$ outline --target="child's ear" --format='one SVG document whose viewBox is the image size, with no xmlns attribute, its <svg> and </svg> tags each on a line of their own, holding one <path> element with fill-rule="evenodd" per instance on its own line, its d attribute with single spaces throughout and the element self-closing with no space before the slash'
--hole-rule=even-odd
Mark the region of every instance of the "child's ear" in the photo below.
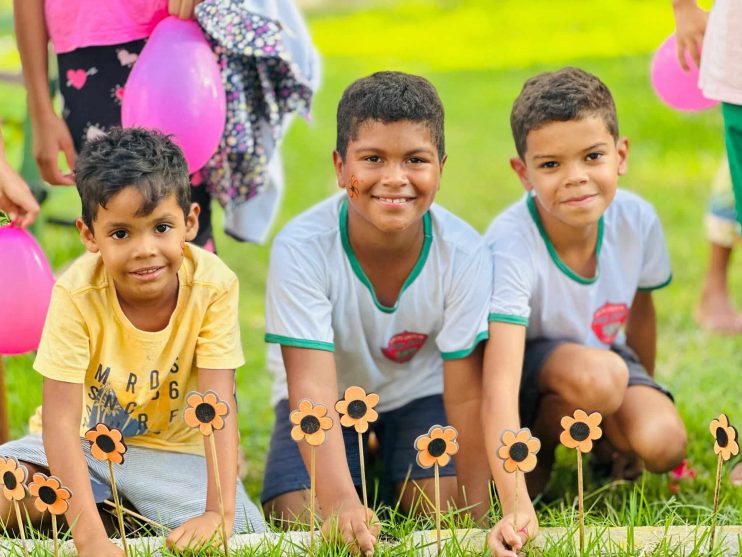
<svg viewBox="0 0 742 557">
<path fill-rule="evenodd" d="M 93 253 L 97 253 L 99 250 L 94 235 L 93 231 L 87 226 L 81 218 L 77 218 L 75 223 L 78 230 L 80 234 L 81 240 L 84 245 L 89 252 Z"/>
<path fill-rule="evenodd" d="M 198 220 L 198 216 L 200 212 L 200 206 L 196 203 L 191 203 L 190 209 L 188 214 L 185 219 L 186 229 L 185 240 L 190 242 L 190 241 L 194 240 L 198 232 L 199 224 Z"/>
<path fill-rule="evenodd" d="M 510 165 L 517 175 L 524 187 L 526 191 L 530 192 L 533 188 L 527 176 L 527 171 L 526 166 L 522 159 L 518 157 L 514 157 L 510 159 Z"/>
<path fill-rule="evenodd" d="M 337 150 L 333 150 L 332 156 L 333 160 L 333 165 L 335 170 L 337 183 L 339 188 L 344 188 L 347 186 L 344 182 L 343 176 L 344 162 L 342 157 Z"/>
<path fill-rule="evenodd" d="M 626 174 L 628 167 L 628 163 L 627 158 L 630 144 L 628 139 L 624 137 L 619 139 L 616 144 L 617 153 L 618 159 L 618 175 L 622 176 Z"/>
</svg>

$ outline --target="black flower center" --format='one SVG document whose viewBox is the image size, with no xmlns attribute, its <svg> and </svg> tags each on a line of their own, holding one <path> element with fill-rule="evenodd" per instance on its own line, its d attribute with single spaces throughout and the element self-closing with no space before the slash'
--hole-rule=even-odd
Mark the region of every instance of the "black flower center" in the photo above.
<svg viewBox="0 0 742 557">
<path fill-rule="evenodd" d="M 14 474 L 10 471 L 6 471 L 3 475 L 3 482 L 6 488 L 10 490 L 14 490 L 17 486 L 17 480 Z"/>
<path fill-rule="evenodd" d="M 719 446 L 723 448 L 727 446 L 729 442 L 729 438 L 726 430 L 722 427 L 718 427 L 715 434 L 716 440 Z"/>
<path fill-rule="evenodd" d="M 517 462 L 521 462 L 525 460 L 528 456 L 529 452 L 528 447 L 525 443 L 521 442 L 517 442 L 510 446 L 509 453 L 510 457 L 513 461 Z"/>
<path fill-rule="evenodd" d="M 573 439 L 580 442 L 588 438 L 590 431 L 589 425 L 583 422 L 578 421 L 573 424 L 570 428 L 570 434 Z"/>
<path fill-rule="evenodd" d="M 115 449 L 115 443 L 111 437 L 104 434 L 102 434 L 97 436 L 95 443 L 104 453 L 112 453 Z"/>
<path fill-rule="evenodd" d="M 202 402 L 196 406 L 195 410 L 195 414 L 198 421 L 205 424 L 211 423 L 216 416 L 216 412 L 214 407 L 210 403 Z"/>
<path fill-rule="evenodd" d="M 428 451 L 430 455 L 436 458 L 441 456 L 445 453 L 446 449 L 446 440 L 439 438 L 431 440 L 428 446 Z"/>
<path fill-rule="evenodd" d="M 300 424 L 301 431 L 307 435 L 315 433 L 320 430 L 320 422 L 318 418 L 312 415 L 302 417 Z"/>
<path fill-rule="evenodd" d="M 367 406 L 365 402 L 361 400 L 354 400 L 349 403 L 348 408 L 348 414 L 351 418 L 355 419 L 359 419 L 365 416 L 367 410 Z"/>
<path fill-rule="evenodd" d="M 38 493 L 39 497 L 45 504 L 50 505 L 54 504 L 57 500 L 57 494 L 55 490 L 50 487 L 46 486 L 41 486 Z"/>
</svg>

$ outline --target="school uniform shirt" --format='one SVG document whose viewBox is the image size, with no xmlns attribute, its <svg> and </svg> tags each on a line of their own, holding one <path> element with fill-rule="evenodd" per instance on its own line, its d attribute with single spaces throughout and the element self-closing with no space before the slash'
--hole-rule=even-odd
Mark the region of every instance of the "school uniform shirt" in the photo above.
<svg viewBox="0 0 742 557">
<path fill-rule="evenodd" d="M 133 326 L 120 307 L 113 282 L 107 273 L 99 254 L 85 254 L 73 263 L 55 285 L 34 368 L 47 378 L 80 385 L 84 389 L 81 435 L 99 422 L 120 429 L 129 444 L 163 450 L 203 455 L 203 439 L 199 430 L 188 427 L 183 420 L 186 395 L 193 390 L 198 390 L 197 369 L 234 369 L 244 364 L 238 318 L 238 281 L 236 276 L 216 255 L 186 243 L 184 260 L 178 272 L 179 287 L 177 305 L 166 327 L 158 332 L 143 331 Z"/>
<path fill-rule="evenodd" d="M 672 279 L 670 263 L 661 225 L 652 206 L 635 194 L 620 189 L 598 223 L 596 274 L 592 278 L 581 277 L 568 268 L 560 259 L 544 229 L 532 196 L 527 195 L 494 219 L 485 236 L 494 258 L 494 284 L 489 320 L 527 326 L 527 338 L 564 339 L 590 346 L 606 348 L 626 341 L 622 331 L 637 290 L 652 290 L 666 286 Z"/>
<path fill-rule="evenodd" d="M 275 375 L 272 404 L 289 397 L 280 345 L 330 351 L 334 354 L 340 397 L 347 387 L 357 385 L 380 396 L 379 411 L 396 409 L 415 399 L 443 392 L 443 360 L 467 357 L 487 335 L 487 306 L 491 291 L 492 263 L 481 236 L 469 225 L 440 206 L 433 205 L 423 218 L 424 242 L 417 262 L 404 284 L 393 307 L 385 307 L 377 300 L 372 287 L 350 246 L 347 224 L 347 196 L 341 192 L 310 209 L 290 222 L 275 239 L 272 249 L 266 299 L 266 340 L 269 344 L 268 367 Z"/>
</svg>

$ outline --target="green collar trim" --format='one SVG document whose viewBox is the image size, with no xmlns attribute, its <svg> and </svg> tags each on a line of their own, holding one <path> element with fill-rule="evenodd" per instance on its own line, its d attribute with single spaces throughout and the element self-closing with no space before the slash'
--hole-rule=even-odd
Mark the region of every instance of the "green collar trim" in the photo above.
<svg viewBox="0 0 742 557">
<path fill-rule="evenodd" d="M 528 195 L 527 200 L 528 209 L 533 219 L 553 261 L 560 270 L 569 278 L 581 284 L 587 285 L 595 283 L 599 277 L 599 267 L 598 265 L 604 230 L 604 218 L 601 216 L 598 223 L 598 234 L 595 251 L 596 261 L 596 271 L 594 276 L 589 278 L 583 277 L 577 274 L 573 271 L 561 260 L 545 230 L 541 219 L 535 204 L 534 196 Z"/>
<path fill-rule="evenodd" d="M 378 301 L 373 286 L 365 273 L 353 251 L 350 243 L 348 231 L 348 216 L 347 199 L 344 199 L 341 204 L 339 216 L 339 224 L 342 243 L 345 252 L 348 258 L 352 268 L 358 278 L 368 289 L 375 305 L 379 310 L 385 313 L 394 313 L 397 309 L 399 305 L 399 300 L 404 292 L 414 281 L 423 269 L 428 256 L 433 238 L 432 235 L 432 224 L 429 210 L 423 215 L 424 241 L 420 255 L 415 265 L 403 285 L 395 303 L 392 307 L 385 306 Z"/>
</svg>

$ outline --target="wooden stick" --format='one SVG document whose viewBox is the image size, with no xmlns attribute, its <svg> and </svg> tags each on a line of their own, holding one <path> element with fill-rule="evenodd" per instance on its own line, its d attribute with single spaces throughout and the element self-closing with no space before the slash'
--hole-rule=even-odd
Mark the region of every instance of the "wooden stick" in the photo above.
<svg viewBox="0 0 742 557">
<path fill-rule="evenodd" d="M 367 493 L 367 489 L 365 475 L 365 466 L 362 433 L 358 432 L 358 442 L 359 448 L 360 466 L 361 478 L 364 509 L 364 513 L 368 507 Z"/>
<path fill-rule="evenodd" d="M 0 354 L 0 444 L 6 443 L 9 439 L 9 432 L 6 394 L 5 381 L 5 371 L 2 357 Z"/>
<path fill-rule="evenodd" d="M 314 521 L 315 507 L 315 469 L 316 465 L 315 450 L 315 446 L 311 446 L 310 449 L 310 521 L 309 525 L 310 531 L 310 555 L 313 555 L 314 547 L 314 527 L 315 519 Z"/>
<path fill-rule="evenodd" d="M 437 461 L 434 465 L 434 476 L 435 498 L 435 508 L 436 530 L 437 552 L 439 556 L 441 553 L 441 516 L 440 493 L 439 468 Z"/>
<path fill-rule="evenodd" d="M 18 502 L 14 498 L 13 504 L 15 511 L 20 533 L 22 542 L 24 556 L 27 557 L 29 556 L 28 550 L 26 544 L 26 539 L 24 526 Z"/>
<path fill-rule="evenodd" d="M 112 461 L 108 460 L 109 471 L 110 475 L 112 491 L 114 497 L 114 501 L 118 518 L 119 525 L 123 549 L 125 557 L 128 557 L 128 548 L 126 540 L 123 518 L 122 507 L 118 495 Z"/>
<path fill-rule="evenodd" d="M 518 495 L 518 485 L 519 471 L 516 469 L 514 473 L 515 479 L 514 505 L 513 508 L 513 529 L 517 532 L 518 529 L 517 524 Z"/>
<path fill-rule="evenodd" d="M 719 454 L 717 462 L 716 479 L 714 492 L 713 509 L 709 546 L 710 550 L 713 549 L 715 536 L 715 529 L 718 509 L 720 489 L 723 461 L 721 454 Z"/>
<path fill-rule="evenodd" d="M 55 514 L 51 514 L 53 537 L 54 557 L 58 557 L 58 533 L 56 516 Z"/>
<path fill-rule="evenodd" d="M 583 476 L 582 453 L 578 448 L 577 453 L 577 463 L 578 485 L 578 509 L 579 531 L 579 544 L 580 556 L 584 555 L 585 530 L 584 517 L 584 499 Z"/>
<path fill-rule="evenodd" d="M 210 441 L 216 486 L 221 520 L 221 528 L 225 557 L 229 556 L 228 541 L 225 520 L 224 508 L 221 484 L 214 435 L 213 431 L 210 437 Z"/>
<path fill-rule="evenodd" d="M 169 532 L 171 529 L 155 521 L 124 507 L 120 509 L 125 513 L 140 521 L 167 532 Z M 103 501 L 103 503 L 115 509 L 116 507 L 115 503 L 107 499 Z"/>
</svg>

